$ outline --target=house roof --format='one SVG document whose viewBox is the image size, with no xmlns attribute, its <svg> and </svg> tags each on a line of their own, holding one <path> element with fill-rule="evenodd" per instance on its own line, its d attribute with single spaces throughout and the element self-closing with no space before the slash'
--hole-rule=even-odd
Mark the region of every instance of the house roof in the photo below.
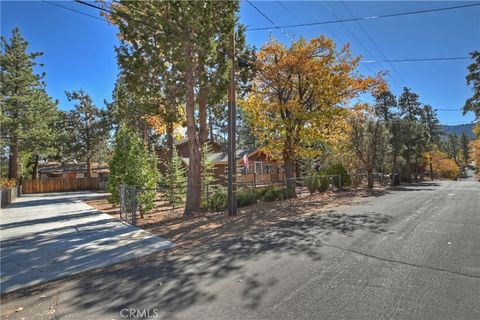
<svg viewBox="0 0 480 320">
<path fill-rule="evenodd" d="M 87 169 L 86 162 L 69 162 L 65 163 L 59 162 L 40 162 L 38 165 L 38 174 L 61 174 L 71 172 L 82 173 L 86 173 Z M 109 169 L 108 164 L 104 163 L 92 163 L 92 172 L 97 173 L 109 173 Z"/>
<path fill-rule="evenodd" d="M 219 143 L 210 139 L 207 139 L 206 142 L 216 146 L 220 148 L 223 148 L 223 146 Z M 178 141 L 174 143 L 174 146 L 179 146 L 184 144 L 188 144 L 188 139 L 185 139 Z"/>
<path fill-rule="evenodd" d="M 221 152 L 213 153 L 209 154 L 209 160 L 213 162 L 214 164 L 223 163 L 228 161 L 228 153 L 227 151 L 223 151 Z M 236 150 L 236 160 L 239 161 L 246 155 L 249 156 L 260 150 L 257 148 L 250 148 L 248 149 L 240 149 Z M 189 158 L 183 156 L 182 160 L 188 165 L 189 161 Z"/>
</svg>

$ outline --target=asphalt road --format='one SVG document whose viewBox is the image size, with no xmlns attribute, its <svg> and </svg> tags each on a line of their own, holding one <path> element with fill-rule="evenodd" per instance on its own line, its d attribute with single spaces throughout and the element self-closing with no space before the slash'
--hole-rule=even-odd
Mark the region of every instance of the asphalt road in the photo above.
<svg viewBox="0 0 480 320">
<path fill-rule="evenodd" d="M 473 181 L 439 181 L 400 188 L 366 198 L 358 205 L 340 207 L 332 211 L 306 218 L 283 220 L 267 230 L 200 247 L 190 254 L 180 256 L 160 254 L 133 264 L 125 264 L 114 269 L 91 273 L 29 292 L 4 297 L 2 304 L 2 318 L 39 319 L 53 317 L 60 319 L 121 319 L 131 314 L 147 318 L 176 319 L 480 319 L 480 183 Z M 23 310 L 15 312 L 21 306 Z"/>
</svg>

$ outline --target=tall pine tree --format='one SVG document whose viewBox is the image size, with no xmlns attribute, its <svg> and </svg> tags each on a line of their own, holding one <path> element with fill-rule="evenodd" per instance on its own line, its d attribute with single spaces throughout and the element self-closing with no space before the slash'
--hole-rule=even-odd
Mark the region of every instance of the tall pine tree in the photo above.
<svg viewBox="0 0 480 320">
<path fill-rule="evenodd" d="M 74 110 L 70 111 L 68 115 L 68 127 L 69 137 L 70 153 L 75 156 L 77 160 L 82 160 L 86 161 L 87 167 L 87 177 L 91 177 L 92 171 L 91 165 L 93 160 L 105 160 L 107 145 L 110 133 L 110 125 L 108 120 L 106 111 L 99 109 L 93 102 L 89 95 L 85 91 L 81 90 L 80 91 L 66 92 L 67 97 L 69 101 L 79 101 L 74 106 Z"/>
<path fill-rule="evenodd" d="M 35 73 L 34 68 L 37 64 L 34 60 L 43 53 L 38 52 L 28 53 L 28 42 L 21 36 L 19 28 L 14 28 L 9 42 L 5 37 L 1 36 L 1 56 L 0 60 L 1 80 L 1 122 L 2 140 L 7 141 L 9 153 L 8 158 L 8 177 L 19 181 L 21 175 L 20 160 L 20 154 L 31 150 L 34 156 L 47 152 L 48 147 L 52 140 L 52 124 L 56 116 L 56 105 L 46 93 L 45 84 L 42 80 L 45 75 Z"/>
</svg>

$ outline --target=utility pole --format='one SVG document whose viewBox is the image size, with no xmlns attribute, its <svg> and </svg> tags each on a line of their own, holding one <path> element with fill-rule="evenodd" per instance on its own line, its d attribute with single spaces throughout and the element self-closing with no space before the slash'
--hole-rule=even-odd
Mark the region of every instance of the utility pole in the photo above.
<svg viewBox="0 0 480 320">
<path fill-rule="evenodd" d="M 236 93 L 235 70 L 235 32 L 233 29 L 230 45 L 230 51 L 229 58 L 231 59 L 230 82 L 228 89 L 228 191 L 228 215 L 233 216 L 237 215 L 237 206 L 236 191 L 237 187 L 236 182 Z"/>
</svg>

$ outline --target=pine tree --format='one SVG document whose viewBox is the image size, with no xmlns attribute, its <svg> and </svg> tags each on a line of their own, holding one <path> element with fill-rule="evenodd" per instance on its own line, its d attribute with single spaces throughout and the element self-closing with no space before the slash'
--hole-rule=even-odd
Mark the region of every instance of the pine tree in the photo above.
<svg viewBox="0 0 480 320">
<path fill-rule="evenodd" d="M 187 180 L 186 178 L 185 169 L 183 165 L 182 160 L 179 155 L 175 152 L 170 160 L 171 161 L 166 161 L 166 170 L 165 175 L 162 175 L 161 182 L 165 190 L 165 194 L 167 201 L 171 204 L 176 204 L 183 203 L 186 192 L 186 184 Z"/>
<path fill-rule="evenodd" d="M 446 150 L 449 157 L 449 158 L 454 160 L 457 164 L 459 163 L 458 154 L 460 150 L 460 142 L 459 137 L 455 134 L 449 134 L 448 137 L 446 145 Z"/>
<path fill-rule="evenodd" d="M 89 95 L 85 91 L 81 90 L 80 91 L 66 92 L 67 97 L 69 101 L 79 101 L 74 107 L 74 110 L 69 112 L 68 117 L 68 125 L 70 152 L 73 155 L 79 160 L 85 160 L 87 165 L 87 177 L 91 177 L 91 163 L 95 160 L 100 161 L 105 159 L 107 155 L 107 143 L 110 132 L 110 125 L 107 117 L 107 113 L 95 106 Z"/>
<path fill-rule="evenodd" d="M 463 159 L 464 164 L 466 165 L 468 164 L 469 156 L 469 151 L 470 153 L 469 146 L 470 140 L 468 136 L 464 131 L 460 139 L 462 153 Z"/>
<path fill-rule="evenodd" d="M 41 156 L 47 156 L 55 154 L 55 141 L 60 137 L 55 127 L 55 124 L 59 117 L 59 111 L 56 107 L 58 102 L 53 102 L 46 92 L 44 88 L 36 90 L 34 94 L 35 106 L 32 111 L 32 118 L 35 124 L 30 127 L 28 131 L 28 138 L 24 140 L 23 151 L 28 152 L 29 162 L 32 166 L 31 177 L 33 181 L 38 178 L 38 163 Z"/>
<path fill-rule="evenodd" d="M 375 100 L 374 109 L 376 116 L 386 122 L 392 118 L 393 114 L 391 109 L 396 107 L 397 105 L 396 97 L 388 90 L 384 90 L 377 94 L 375 94 Z"/>
<path fill-rule="evenodd" d="M 392 166 L 392 174 L 391 185 L 394 186 L 396 182 L 396 175 L 399 174 L 398 165 L 399 159 L 403 152 L 405 148 L 405 142 L 406 138 L 407 130 L 406 122 L 401 119 L 397 117 L 393 117 L 388 123 L 388 129 L 390 133 L 390 138 L 389 142 L 391 150 Z"/>
<path fill-rule="evenodd" d="M 211 187 L 217 182 L 215 178 L 214 171 L 214 165 L 212 159 L 212 150 L 210 145 L 208 142 L 203 145 L 202 151 L 201 172 L 201 179 L 202 193 L 204 198 L 208 192 L 211 192 Z M 209 190 L 210 187 L 210 191 Z"/>
<path fill-rule="evenodd" d="M 398 106 L 400 113 L 404 120 L 404 125 L 406 125 L 405 132 L 405 147 L 403 155 L 406 162 L 405 179 L 409 182 L 411 182 L 412 168 L 411 162 L 413 157 L 415 156 L 416 142 L 418 128 L 417 124 L 421 113 L 421 103 L 418 101 L 419 97 L 416 93 L 412 92 L 410 88 L 405 87 L 401 95 L 398 100 Z"/>
<path fill-rule="evenodd" d="M 118 189 L 121 184 L 137 188 L 137 202 L 139 205 L 141 214 L 153 208 L 155 204 L 154 201 L 156 193 L 156 187 L 159 177 L 156 158 L 153 152 L 148 152 L 147 148 L 140 137 L 130 129 L 120 128 L 116 136 L 112 159 L 109 163 L 110 172 L 107 187 L 107 191 L 111 193 L 109 200 L 113 203 L 118 204 L 120 199 Z"/>
<path fill-rule="evenodd" d="M 420 115 L 421 122 L 426 126 L 429 135 L 427 144 L 427 148 L 431 158 L 433 153 L 437 149 L 436 147 L 440 142 L 440 138 L 441 134 L 439 125 L 440 125 L 436 112 L 430 105 L 424 105 Z M 429 165 L 430 177 L 432 181 L 434 178 L 433 162 L 429 160 Z"/>
<path fill-rule="evenodd" d="M 467 85 L 471 85 L 473 93 L 472 97 L 468 98 L 465 103 L 463 110 L 464 114 L 469 111 L 474 112 L 478 121 L 480 118 L 480 51 L 474 51 L 470 53 L 471 57 L 474 61 L 473 63 L 468 66 L 469 73 L 466 78 L 467 82 Z"/>
<path fill-rule="evenodd" d="M 2 136 L 2 141 L 7 141 L 9 152 L 9 178 L 19 180 L 21 175 L 20 158 L 21 153 L 28 155 L 29 149 L 36 155 L 47 152 L 48 147 L 51 142 L 52 132 L 51 125 L 56 116 L 56 105 L 46 93 L 45 84 L 42 80 L 45 74 L 36 74 L 33 69 L 37 64 L 34 60 L 43 53 L 38 52 L 27 54 L 28 43 L 21 35 L 19 29 L 15 28 L 9 41 L 1 36 L 1 49 L 0 64 L 2 84 L 1 89 L 1 106 L 2 112 L 0 116 Z"/>
</svg>

